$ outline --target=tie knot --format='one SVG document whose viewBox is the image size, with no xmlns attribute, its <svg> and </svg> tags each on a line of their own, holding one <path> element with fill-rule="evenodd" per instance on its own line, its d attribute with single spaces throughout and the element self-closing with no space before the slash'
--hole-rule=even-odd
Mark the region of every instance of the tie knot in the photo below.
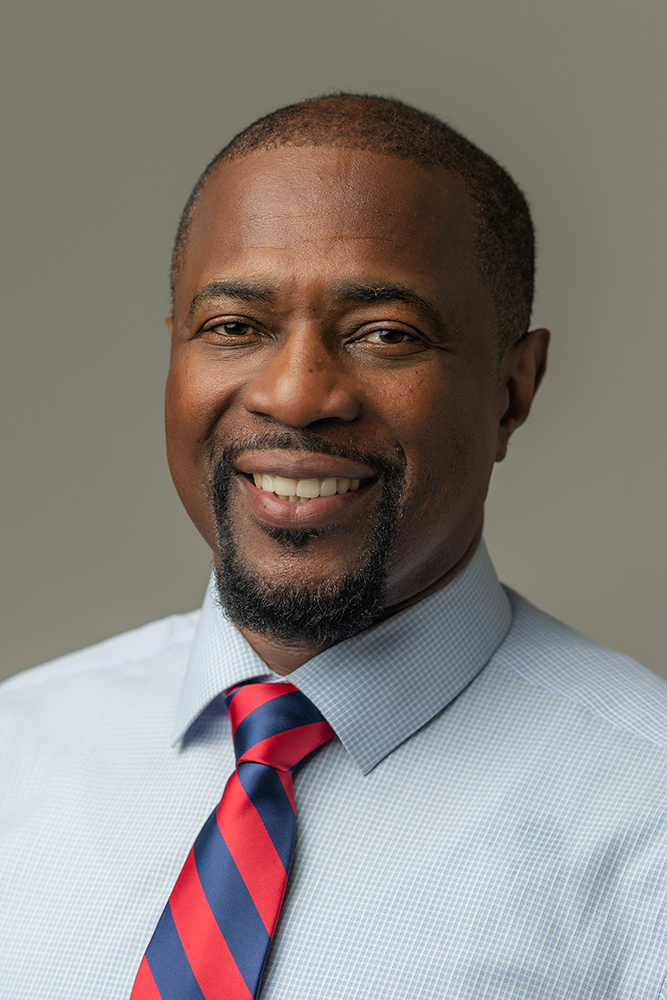
<svg viewBox="0 0 667 1000">
<path fill-rule="evenodd" d="M 293 684 L 281 682 L 277 683 L 255 683 L 243 685 L 231 691 L 226 700 L 232 731 L 237 765 L 249 761 L 266 764 L 282 771 L 288 771 L 295 767 L 302 759 L 334 736 L 334 731 L 313 703 Z"/>
</svg>

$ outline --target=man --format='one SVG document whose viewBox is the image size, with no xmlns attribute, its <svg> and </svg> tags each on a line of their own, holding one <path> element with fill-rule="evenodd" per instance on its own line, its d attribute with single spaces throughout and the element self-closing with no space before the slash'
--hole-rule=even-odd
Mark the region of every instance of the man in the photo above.
<svg viewBox="0 0 667 1000">
<path fill-rule="evenodd" d="M 527 415 L 545 368 L 548 333 L 528 330 L 532 292 L 532 228 L 524 198 L 502 168 L 445 125 L 397 102 L 342 94 L 282 109 L 239 134 L 204 173 L 183 213 L 173 258 L 172 356 L 166 395 L 169 463 L 181 500 L 213 551 L 214 578 L 201 613 L 167 619 L 13 679 L 3 688 L 2 711 L 8 746 L 2 772 L 3 996 L 14 998 L 243 997 L 282 998 L 667 998 L 665 685 L 642 668 L 569 630 L 499 585 L 481 540 L 484 501 L 492 468 Z M 264 712 L 289 703 L 305 713 L 287 726 L 245 734 Z M 315 733 L 312 744 L 279 761 L 287 728 L 290 753 L 304 732 Z M 296 808 L 296 847 L 281 840 L 292 820 Z"/>
</svg>

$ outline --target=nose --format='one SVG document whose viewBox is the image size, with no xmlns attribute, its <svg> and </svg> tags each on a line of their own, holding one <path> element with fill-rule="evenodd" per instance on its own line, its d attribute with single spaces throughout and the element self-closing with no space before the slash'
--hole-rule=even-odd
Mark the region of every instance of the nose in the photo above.
<svg viewBox="0 0 667 1000">
<path fill-rule="evenodd" d="M 325 343 L 320 331 L 308 326 L 285 336 L 277 346 L 267 349 L 263 364 L 248 384 L 244 396 L 244 405 L 248 411 L 260 416 L 269 417 L 287 426 L 301 429 L 322 420 L 352 421 L 359 415 L 361 408 L 359 384 L 346 369 L 342 349 L 336 350 Z"/>
</svg>

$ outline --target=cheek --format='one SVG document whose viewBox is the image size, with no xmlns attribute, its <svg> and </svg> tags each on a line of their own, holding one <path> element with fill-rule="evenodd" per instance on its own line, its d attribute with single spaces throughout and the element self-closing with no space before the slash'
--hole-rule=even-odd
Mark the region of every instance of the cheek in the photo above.
<svg viewBox="0 0 667 1000">
<path fill-rule="evenodd" d="M 401 444 L 406 456 L 415 502 L 423 505 L 426 496 L 431 506 L 424 516 L 435 519 L 455 515 L 460 503 L 474 505 L 483 502 L 497 447 L 492 401 L 488 386 L 470 385 L 469 380 L 462 377 L 447 381 L 441 380 L 430 385 L 425 378 L 415 383 L 396 409 L 396 420 L 401 428 Z"/>
<path fill-rule="evenodd" d="M 199 531 L 210 541 L 211 530 L 207 486 L 206 451 L 207 429 L 215 419 L 215 404 L 208 393 L 204 392 L 201 382 L 187 365 L 176 365 L 172 363 L 167 382 L 165 400 L 165 413 L 167 457 L 172 478 L 180 499 Z"/>
<path fill-rule="evenodd" d="M 197 357 L 187 354 L 180 356 L 172 357 L 166 388 L 165 409 L 168 449 L 181 451 L 184 459 L 188 453 L 193 461 L 197 461 L 200 448 L 206 441 L 224 405 L 224 390 L 214 372 L 208 367 L 199 363 Z"/>
<path fill-rule="evenodd" d="M 199 438 L 198 430 L 199 414 L 190 396 L 186 391 L 181 381 L 169 376 L 165 399 L 165 416 L 167 455 L 172 477 L 180 493 L 180 479 L 186 467 L 195 456 L 197 442 Z"/>
</svg>

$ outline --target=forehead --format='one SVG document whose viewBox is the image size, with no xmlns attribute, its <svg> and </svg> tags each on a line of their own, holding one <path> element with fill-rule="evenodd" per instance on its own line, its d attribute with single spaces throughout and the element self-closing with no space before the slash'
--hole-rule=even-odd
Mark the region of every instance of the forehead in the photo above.
<svg viewBox="0 0 667 1000">
<path fill-rule="evenodd" d="M 474 221 L 469 197 L 462 179 L 442 169 L 426 169 L 397 157 L 330 147 L 285 147 L 259 151 L 219 164 L 207 181 L 196 205 L 176 290 L 176 299 L 186 306 L 199 288 L 221 275 L 270 278 L 273 272 L 289 283 L 316 273 L 321 283 L 370 276 L 380 280 L 418 281 L 431 296 L 468 293 L 482 294 L 473 261 Z"/>
</svg>

